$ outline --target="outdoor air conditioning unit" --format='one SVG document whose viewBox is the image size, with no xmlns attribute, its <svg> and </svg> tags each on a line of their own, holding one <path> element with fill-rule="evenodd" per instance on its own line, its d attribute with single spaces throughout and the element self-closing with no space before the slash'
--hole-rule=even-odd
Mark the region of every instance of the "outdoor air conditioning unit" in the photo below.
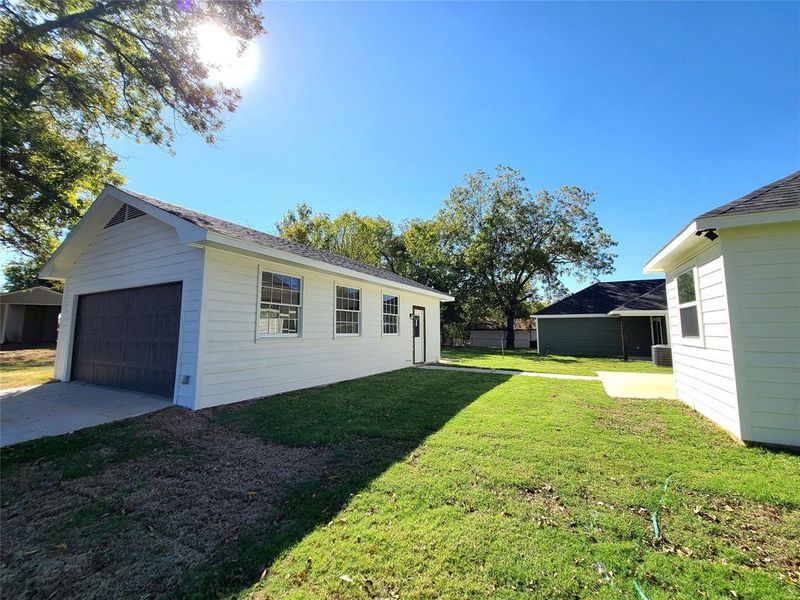
<svg viewBox="0 0 800 600">
<path fill-rule="evenodd" d="M 664 344 L 652 345 L 652 361 L 655 366 L 672 367 L 672 359 L 671 346 Z"/>
</svg>

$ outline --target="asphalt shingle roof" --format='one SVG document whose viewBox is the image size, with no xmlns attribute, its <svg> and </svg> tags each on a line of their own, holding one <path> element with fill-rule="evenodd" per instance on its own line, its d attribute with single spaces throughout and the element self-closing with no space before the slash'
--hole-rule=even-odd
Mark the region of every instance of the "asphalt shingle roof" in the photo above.
<svg viewBox="0 0 800 600">
<path fill-rule="evenodd" d="M 606 314 L 617 308 L 628 310 L 666 310 L 666 296 L 664 280 L 658 279 L 646 279 L 611 282 L 598 282 L 537 312 L 536 316 L 551 315 L 596 314 Z"/>
<path fill-rule="evenodd" d="M 376 277 L 392 282 L 415 287 L 430 292 L 443 293 L 421 283 L 384 269 L 363 263 L 326 251 L 310 247 L 300 243 L 282 238 L 205 214 L 177 205 L 172 204 L 123 188 L 116 188 L 166 212 L 209 231 L 269 248 L 282 251 Z"/>
<path fill-rule="evenodd" d="M 711 217 L 758 213 L 785 209 L 800 208 L 800 170 L 753 191 L 742 197 L 699 215 L 698 219 Z"/>
</svg>

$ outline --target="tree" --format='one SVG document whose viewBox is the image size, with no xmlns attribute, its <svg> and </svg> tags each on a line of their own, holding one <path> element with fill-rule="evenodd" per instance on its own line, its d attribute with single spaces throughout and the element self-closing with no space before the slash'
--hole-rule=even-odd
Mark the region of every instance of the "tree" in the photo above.
<svg viewBox="0 0 800 600">
<path fill-rule="evenodd" d="M 38 275 L 43 265 L 42 262 L 31 259 L 15 260 L 10 262 L 4 266 L 5 287 L 5 291 L 12 291 L 21 290 L 37 286 L 49 287 L 63 291 L 63 283 L 58 281 L 46 280 L 39 279 Z"/>
<path fill-rule="evenodd" d="M 376 217 L 359 215 L 354 211 L 343 212 L 333 219 L 326 213 L 314 213 L 307 204 L 299 204 L 296 208 L 289 211 L 276 225 L 279 235 L 310 246 L 332 252 L 368 264 L 394 270 L 397 266 L 399 248 L 392 223 L 380 216 Z"/>
<path fill-rule="evenodd" d="M 452 260 L 463 279 L 462 285 L 473 297 L 487 300 L 488 306 L 498 309 L 505 316 L 507 348 L 514 348 L 514 319 L 525 315 L 527 303 L 545 296 L 552 297 L 566 291 L 561 279 L 571 276 L 584 280 L 613 272 L 614 255 L 608 250 L 617 243 L 600 227 L 597 216 L 589 209 L 596 195 L 574 186 L 564 186 L 553 192 L 543 190 L 533 196 L 526 186 L 524 177 L 512 168 L 499 166 L 493 179 L 482 171 L 466 176 L 462 184 L 454 187 L 443 208 L 434 219 L 440 222 L 444 237 L 439 243 L 447 253 L 458 256 Z"/>
<path fill-rule="evenodd" d="M 37 262 L 49 254 L 62 231 L 76 223 L 105 182 L 118 183 L 123 179 L 113 170 L 117 158 L 108 145 L 109 138 L 123 135 L 170 150 L 180 123 L 212 143 L 223 126 L 223 113 L 235 110 L 240 98 L 238 90 L 208 82 L 208 69 L 198 57 L 195 31 L 198 24 L 213 20 L 241 41 L 242 48 L 263 31 L 260 15 L 256 11 L 259 0 L 216 1 L 212 0 L 111 0 L 92 2 L 85 0 L 0 0 L 0 63 L 3 75 L 0 104 L 3 134 L 0 140 L 0 243 Z"/>
</svg>

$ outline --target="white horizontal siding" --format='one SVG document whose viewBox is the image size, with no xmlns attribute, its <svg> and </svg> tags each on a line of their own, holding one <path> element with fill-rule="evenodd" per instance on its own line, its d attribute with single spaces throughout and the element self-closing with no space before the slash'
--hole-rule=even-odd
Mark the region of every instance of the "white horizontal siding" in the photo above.
<svg viewBox="0 0 800 600">
<path fill-rule="evenodd" d="M 207 250 L 206 254 L 200 344 L 200 379 L 196 408 L 225 404 L 297 389 L 330 383 L 410 366 L 412 362 L 412 336 L 410 315 L 413 305 L 425 306 L 427 319 L 426 340 L 427 361 L 439 360 L 439 301 L 424 295 L 364 283 L 326 273 L 272 263 L 216 250 Z M 256 339 L 257 299 L 259 263 L 263 269 L 303 278 L 301 337 Z M 361 335 L 356 337 L 334 337 L 334 288 L 336 284 L 362 288 Z M 382 295 L 384 291 L 399 296 L 400 336 L 382 336 Z"/>
<path fill-rule="evenodd" d="M 717 241 L 690 262 L 686 263 L 667 273 L 666 282 L 674 373 L 677 397 L 739 438 L 741 435 L 735 373 L 730 330 L 730 321 L 726 285 L 726 273 L 721 252 L 721 244 Z M 690 267 L 697 267 L 698 282 L 701 340 L 682 339 L 681 335 L 676 276 Z"/>
<path fill-rule="evenodd" d="M 742 416 L 742 437 L 747 440 L 765 443 L 800 445 L 800 221 L 765 226 L 733 228 L 721 231 L 731 306 L 733 343 Z"/>
<path fill-rule="evenodd" d="M 194 405 L 200 312 L 200 304 L 203 269 L 203 251 L 180 243 L 174 228 L 146 215 L 100 231 L 95 239 L 76 260 L 66 277 L 62 308 L 62 316 L 56 358 L 56 377 L 63 381 L 69 381 L 73 329 L 77 306 L 76 297 L 85 294 L 178 281 L 182 281 L 182 309 L 174 402 L 189 407 Z M 190 375 L 190 383 L 186 385 L 179 384 L 182 375 Z"/>
</svg>

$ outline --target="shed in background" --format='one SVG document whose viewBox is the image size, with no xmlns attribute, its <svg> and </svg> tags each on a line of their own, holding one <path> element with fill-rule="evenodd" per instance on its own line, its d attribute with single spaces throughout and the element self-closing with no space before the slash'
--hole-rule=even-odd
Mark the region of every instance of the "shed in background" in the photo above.
<svg viewBox="0 0 800 600">
<path fill-rule="evenodd" d="M 0 344 L 32 344 L 55 343 L 57 339 L 59 315 L 61 311 L 62 297 L 61 293 L 53 289 L 41 286 L 0 294 Z"/>
</svg>

